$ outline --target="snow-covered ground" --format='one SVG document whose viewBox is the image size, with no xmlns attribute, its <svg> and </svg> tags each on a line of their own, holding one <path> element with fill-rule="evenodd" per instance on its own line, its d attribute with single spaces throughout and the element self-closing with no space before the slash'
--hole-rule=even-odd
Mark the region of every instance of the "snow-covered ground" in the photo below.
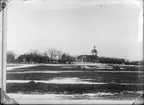
<svg viewBox="0 0 144 105">
<path fill-rule="evenodd" d="M 96 100 L 98 99 L 90 100 L 65 100 L 69 98 L 65 98 L 67 97 L 75 97 L 75 95 L 71 95 L 57 94 L 22 94 L 18 93 L 16 94 L 12 93 L 8 93 L 9 96 L 15 100 L 20 104 L 99 104 L 109 104 L 118 105 L 123 104 L 123 105 L 127 104 L 128 105 L 132 105 L 132 102 L 133 104 L 135 100 Z M 85 79 L 75 78 L 54 78 L 50 80 L 33 80 L 36 82 L 48 83 L 65 84 L 105 84 L 107 83 L 95 82 L 91 82 Z M 62 66 L 62 64 L 25 64 L 21 65 L 8 67 L 7 68 L 8 71 L 14 70 L 16 68 L 24 68 L 36 66 L 42 65 L 47 66 L 45 65 L 52 66 Z M 10 73 L 54 73 L 71 72 L 84 72 L 82 71 L 71 71 L 73 70 L 65 71 L 54 71 L 50 70 L 48 71 L 33 71 L 17 72 L 7 72 Z M 114 93 L 101 93 L 103 92 L 95 94 L 91 93 L 82 94 L 84 95 L 79 97 L 87 96 L 92 98 L 89 99 L 94 99 L 91 97 L 98 97 L 100 95 L 114 95 Z M 7 80 L 7 83 L 26 83 L 30 82 L 30 80 Z M 140 71 L 113 71 L 107 70 L 109 71 L 104 71 L 98 70 L 100 71 L 91 71 L 94 72 L 128 72 L 135 73 Z M 100 65 L 101 68 L 105 66 L 105 64 L 73 64 L 76 65 Z M 120 84 L 129 85 L 136 85 L 138 84 L 132 83 L 122 83 Z M 70 65 L 69 63 L 68 65 Z M 65 66 L 64 64 L 63 66 Z"/>
<path fill-rule="evenodd" d="M 40 95 L 23 94 L 13 94 L 9 93 L 8 96 L 9 96 L 19 103 L 20 104 L 88 104 L 86 105 L 91 104 L 99 104 L 97 105 L 101 104 L 122 105 L 131 105 L 136 101 L 134 100 L 68 100 L 62 99 L 64 100 L 60 99 L 64 96 L 65 96 L 67 95 L 60 94 L 62 95 L 54 94 L 47 94 L 43 95 L 39 94 Z M 72 96 L 73 95 L 69 95 L 67 96 Z"/>
<path fill-rule="evenodd" d="M 6 67 L 7 70 L 12 70 L 16 68 L 20 68 L 27 67 L 37 66 L 37 64 L 25 64 L 21 65 L 17 64 L 19 65 L 15 66 Z"/>
<path fill-rule="evenodd" d="M 36 82 L 46 83 L 50 83 L 63 84 L 105 84 L 107 83 L 97 82 L 89 82 L 84 80 L 86 79 L 74 78 L 53 78 L 55 79 L 47 80 L 32 80 Z M 7 80 L 7 83 L 26 83 L 30 82 L 30 80 Z"/>
<path fill-rule="evenodd" d="M 91 82 L 87 81 L 92 79 L 85 79 L 75 78 L 77 77 L 73 78 L 70 78 L 66 77 L 67 78 L 62 77 L 58 77 L 48 80 L 33 80 L 33 81 L 37 83 L 37 82 L 44 83 L 48 83 L 63 84 L 107 84 L 109 83 L 97 82 Z M 28 83 L 32 80 L 8 80 L 5 82 L 10 83 Z M 142 84 L 136 83 L 116 83 L 114 84 L 128 85 L 140 85 Z"/>
<path fill-rule="evenodd" d="M 121 71 L 123 70 L 119 71 L 115 71 L 105 70 L 100 71 L 102 70 L 90 71 L 84 71 L 80 70 L 82 71 L 76 70 L 66 70 L 62 71 L 58 70 L 59 71 L 53 70 L 55 71 L 49 70 L 47 71 L 28 71 L 20 72 L 22 71 L 18 72 L 8 72 L 8 74 L 21 74 L 34 73 L 59 73 L 72 72 L 111 72 L 116 73 L 120 72 L 121 74 L 121 72 L 130 73 L 143 73 L 143 71 Z M 15 68 L 11 69 L 12 70 Z"/>
</svg>

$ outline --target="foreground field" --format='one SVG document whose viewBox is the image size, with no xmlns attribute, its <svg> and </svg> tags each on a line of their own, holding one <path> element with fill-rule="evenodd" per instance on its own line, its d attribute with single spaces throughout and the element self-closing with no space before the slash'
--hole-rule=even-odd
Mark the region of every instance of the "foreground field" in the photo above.
<svg viewBox="0 0 144 105">
<path fill-rule="evenodd" d="M 61 95 L 58 97 L 53 99 L 94 99 L 92 100 L 99 99 L 104 99 L 125 100 L 129 99 L 130 100 L 134 100 L 139 97 L 141 96 L 143 88 L 143 78 L 142 80 L 143 75 L 141 71 L 138 67 L 130 67 L 128 68 L 126 67 L 122 69 L 110 69 L 98 68 L 98 66 L 92 66 L 88 68 L 83 65 L 84 66 L 77 65 L 79 66 L 69 65 L 46 65 L 42 64 L 44 65 L 37 65 L 29 67 L 25 67 L 13 68 L 12 70 L 8 70 L 7 73 L 7 93 L 32 94 L 50 94 Z"/>
</svg>

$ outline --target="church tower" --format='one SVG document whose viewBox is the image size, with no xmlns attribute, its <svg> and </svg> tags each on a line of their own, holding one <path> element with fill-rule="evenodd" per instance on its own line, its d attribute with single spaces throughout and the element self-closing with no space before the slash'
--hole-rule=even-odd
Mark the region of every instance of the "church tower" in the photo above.
<svg viewBox="0 0 144 105">
<path fill-rule="evenodd" d="M 92 51 L 91 52 L 92 55 L 97 56 L 97 51 L 95 46 L 94 46 Z"/>
</svg>

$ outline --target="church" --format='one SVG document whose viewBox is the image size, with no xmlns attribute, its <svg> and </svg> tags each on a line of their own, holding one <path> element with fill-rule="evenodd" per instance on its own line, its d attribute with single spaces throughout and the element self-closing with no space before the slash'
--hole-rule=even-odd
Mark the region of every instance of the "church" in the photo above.
<svg viewBox="0 0 144 105">
<path fill-rule="evenodd" d="M 80 62 L 90 62 L 97 63 L 98 61 L 98 53 L 95 46 L 94 46 L 91 52 L 91 55 L 81 55 L 77 57 L 77 61 Z"/>
</svg>

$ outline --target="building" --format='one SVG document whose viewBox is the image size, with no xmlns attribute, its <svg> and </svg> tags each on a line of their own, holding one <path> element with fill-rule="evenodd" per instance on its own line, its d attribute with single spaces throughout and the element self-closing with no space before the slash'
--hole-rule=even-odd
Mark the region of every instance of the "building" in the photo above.
<svg viewBox="0 0 144 105">
<path fill-rule="evenodd" d="M 77 61 L 80 62 L 91 62 L 95 63 L 98 62 L 98 53 L 95 46 L 94 46 L 91 52 L 91 55 L 81 55 L 77 57 Z"/>
</svg>

